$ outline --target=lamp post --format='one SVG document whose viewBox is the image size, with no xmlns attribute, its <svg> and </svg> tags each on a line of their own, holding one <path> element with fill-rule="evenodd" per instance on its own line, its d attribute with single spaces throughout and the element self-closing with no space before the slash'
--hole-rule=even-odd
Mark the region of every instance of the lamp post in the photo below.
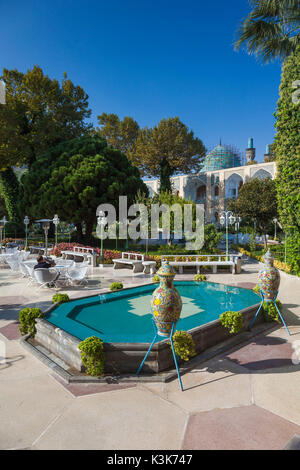
<svg viewBox="0 0 300 470">
<path fill-rule="evenodd" d="M 236 234 L 236 243 L 238 246 L 238 234 L 240 226 L 240 221 L 241 223 L 242 219 L 239 215 L 238 217 L 237 215 L 235 224 Z"/>
<path fill-rule="evenodd" d="M 127 251 L 129 247 L 128 236 L 128 227 L 129 221 L 130 220 L 126 219 L 126 235 L 125 250 Z"/>
<path fill-rule="evenodd" d="M 274 232 L 274 241 L 276 239 L 276 235 L 277 223 L 278 221 L 275 217 L 273 220 L 275 229 Z"/>
<path fill-rule="evenodd" d="M 25 250 L 27 250 L 28 240 L 28 226 L 30 221 L 29 220 L 28 216 L 25 216 L 24 220 L 25 228 L 25 233 L 26 239 L 25 246 Z"/>
<path fill-rule="evenodd" d="M 103 233 L 104 227 L 107 223 L 107 218 L 105 217 L 105 213 L 102 211 L 100 211 L 98 216 L 97 219 L 97 226 L 100 227 L 101 248 L 100 263 L 101 264 L 103 264 Z"/>
<path fill-rule="evenodd" d="M 50 227 L 50 222 L 52 222 L 52 219 L 41 219 L 36 221 L 43 224 L 42 225 L 45 235 L 45 256 L 49 255 L 48 254 L 48 231 Z"/>
<path fill-rule="evenodd" d="M 57 246 L 57 233 L 58 225 L 60 221 L 58 216 L 56 213 L 52 221 L 55 226 L 55 246 Z"/>
<path fill-rule="evenodd" d="M 2 253 L 2 233 L 6 223 L 7 223 L 7 222 L 5 215 L 1 221 L 0 219 L 0 253 Z"/>
<path fill-rule="evenodd" d="M 220 215 L 220 223 L 221 225 L 225 225 L 226 231 L 226 262 L 228 259 L 228 226 L 229 224 L 233 224 L 236 220 L 236 219 L 233 215 L 232 211 L 222 211 Z"/>
</svg>

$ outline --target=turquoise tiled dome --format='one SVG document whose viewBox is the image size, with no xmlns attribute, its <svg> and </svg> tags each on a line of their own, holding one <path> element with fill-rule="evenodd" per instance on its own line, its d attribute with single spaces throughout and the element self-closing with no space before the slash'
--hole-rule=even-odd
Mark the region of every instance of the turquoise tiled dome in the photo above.
<svg viewBox="0 0 300 470">
<path fill-rule="evenodd" d="M 228 146 L 228 148 L 222 145 L 218 145 L 205 157 L 203 166 L 200 172 L 204 172 L 218 170 L 235 167 L 242 165 L 239 158 Z"/>
</svg>

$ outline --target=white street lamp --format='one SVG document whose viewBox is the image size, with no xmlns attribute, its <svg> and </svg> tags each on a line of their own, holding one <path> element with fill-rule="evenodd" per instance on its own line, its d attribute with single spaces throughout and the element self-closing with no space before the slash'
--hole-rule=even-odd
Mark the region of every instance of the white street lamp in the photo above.
<svg viewBox="0 0 300 470">
<path fill-rule="evenodd" d="M 97 219 L 97 226 L 100 227 L 101 248 L 100 263 L 101 264 L 103 264 L 103 233 L 104 227 L 107 223 L 107 217 L 106 217 L 104 212 L 102 211 L 100 211 L 98 216 Z"/>
<path fill-rule="evenodd" d="M 225 225 L 226 231 L 226 262 L 228 259 L 228 226 L 229 224 L 233 224 L 236 220 L 236 219 L 233 215 L 232 211 L 222 211 L 220 217 L 220 223 L 221 225 Z"/>
<path fill-rule="evenodd" d="M 57 246 L 57 233 L 58 225 L 60 221 L 58 216 L 56 213 L 52 221 L 55 226 L 55 246 Z"/>
<path fill-rule="evenodd" d="M 276 239 L 276 235 L 277 223 L 278 222 L 277 218 L 274 218 L 273 221 L 275 225 L 275 230 L 274 239 Z"/>
<path fill-rule="evenodd" d="M 0 219 L 0 254 L 2 251 L 2 233 L 6 223 L 7 223 L 7 222 L 5 215 L 1 221 Z"/>
<path fill-rule="evenodd" d="M 50 222 L 52 222 L 52 219 L 42 219 L 35 221 L 43 224 L 42 225 L 45 235 L 45 256 L 49 255 L 48 254 L 48 231 L 50 227 Z"/>
<path fill-rule="evenodd" d="M 28 226 L 30 221 L 27 215 L 26 215 L 24 219 L 25 229 L 26 241 L 25 246 L 25 250 L 27 250 L 28 238 Z"/>
</svg>

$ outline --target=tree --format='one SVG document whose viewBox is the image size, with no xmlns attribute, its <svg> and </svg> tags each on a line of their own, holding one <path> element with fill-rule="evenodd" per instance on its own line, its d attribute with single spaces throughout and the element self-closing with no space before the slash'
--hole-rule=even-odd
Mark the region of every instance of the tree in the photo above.
<svg viewBox="0 0 300 470">
<path fill-rule="evenodd" d="M 250 13 L 240 26 L 238 32 L 239 37 L 235 43 L 235 48 L 240 49 L 243 45 L 249 54 L 254 54 L 264 62 L 268 62 L 277 58 L 283 60 L 295 51 L 300 42 L 299 26 L 300 22 L 300 5 L 299 0 L 251 0 L 250 2 L 253 8 Z"/>
<path fill-rule="evenodd" d="M 167 180 L 172 174 L 185 173 L 200 170 L 201 162 L 205 154 L 205 148 L 201 140 L 195 137 L 193 131 L 189 131 L 186 125 L 181 122 L 177 116 L 176 118 L 162 119 L 157 126 L 150 128 L 145 128 L 140 131 L 132 150 L 127 154 L 133 164 L 139 168 L 142 174 L 161 178 L 162 190 L 169 189 L 169 184 Z"/>
<path fill-rule="evenodd" d="M 4 69 L 2 77 L 6 85 L 6 104 L 0 105 L 0 192 L 9 206 L 8 210 L 10 218 L 17 218 L 16 202 L 17 198 L 17 178 L 12 176 L 11 167 L 25 165 L 29 166 L 36 160 L 38 156 L 52 146 L 56 145 L 60 142 L 71 139 L 89 132 L 92 127 L 84 121 L 91 113 L 88 107 L 88 96 L 80 86 L 76 86 L 69 80 L 65 74 L 61 84 L 56 80 L 45 75 L 40 67 L 36 66 L 24 73 L 14 70 Z"/>
<path fill-rule="evenodd" d="M 107 145 L 106 141 L 98 136 L 84 136 L 58 145 L 42 155 L 32 164 L 29 170 L 21 177 L 22 191 L 22 208 L 27 208 L 28 216 L 34 219 L 43 217 L 52 218 L 56 212 L 60 219 L 76 224 L 80 234 L 82 220 L 86 225 L 86 234 L 90 237 L 96 218 L 96 209 L 100 203 L 112 203 L 117 210 L 119 201 L 119 195 L 127 195 L 129 205 L 133 202 L 138 190 L 147 193 L 147 187 L 140 178 L 138 169 L 134 168 L 123 153 Z"/>
<path fill-rule="evenodd" d="M 125 116 L 121 121 L 117 114 L 112 114 L 103 113 L 97 117 L 99 124 L 103 127 L 98 128 L 96 132 L 107 140 L 110 145 L 126 154 L 131 150 L 138 136 L 139 132 L 139 125 L 133 118 Z"/>
<path fill-rule="evenodd" d="M 294 81 L 299 80 L 300 60 L 300 45 L 295 52 L 285 61 L 282 71 L 282 78 L 280 88 L 280 96 L 277 106 L 275 126 L 277 130 L 273 149 L 276 157 L 277 172 L 276 181 L 279 219 L 284 231 L 289 233 L 287 254 L 289 263 L 296 272 L 300 273 L 300 193 L 299 189 L 300 173 L 300 134 L 299 130 L 300 116 L 300 99 L 296 95 L 294 85 Z"/>
<path fill-rule="evenodd" d="M 253 222 L 255 221 L 258 228 L 264 236 L 264 245 L 267 247 L 266 236 L 268 225 L 277 214 L 276 191 L 275 182 L 269 178 L 263 179 L 254 178 L 244 184 L 240 189 L 238 197 L 229 201 L 228 205 L 228 209 L 231 210 L 243 218 L 244 222 Z"/>
</svg>

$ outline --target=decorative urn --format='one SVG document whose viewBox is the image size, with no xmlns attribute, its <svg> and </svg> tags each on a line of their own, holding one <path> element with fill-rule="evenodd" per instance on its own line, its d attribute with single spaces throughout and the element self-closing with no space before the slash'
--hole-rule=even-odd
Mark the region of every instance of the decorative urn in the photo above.
<svg viewBox="0 0 300 470">
<path fill-rule="evenodd" d="M 170 266 L 168 261 L 163 261 L 162 265 L 157 273 L 160 279 L 160 286 L 153 292 L 151 302 L 151 308 L 153 316 L 159 335 L 168 337 L 171 333 L 172 325 L 174 322 L 176 324 L 181 314 L 182 304 L 181 296 L 173 285 L 173 280 L 176 274 L 173 268 Z"/>
<path fill-rule="evenodd" d="M 265 266 L 259 273 L 259 286 L 261 291 L 263 295 L 266 300 L 274 300 L 278 291 L 280 282 L 280 274 L 278 270 L 273 266 L 274 259 L 269 249 L 264 257 Z"/>
</svg>

